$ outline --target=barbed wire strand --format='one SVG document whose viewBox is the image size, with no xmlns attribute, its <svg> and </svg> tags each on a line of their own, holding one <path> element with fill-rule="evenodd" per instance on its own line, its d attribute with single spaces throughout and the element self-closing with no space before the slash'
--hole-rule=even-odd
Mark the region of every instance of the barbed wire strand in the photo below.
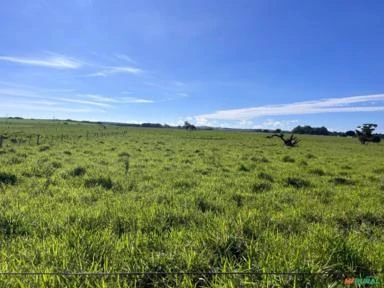
<svg viewBox="0 0 384 288">
<path fill-rule="evenodd" d="M 171 272 L 158 272 L 154 271 L 140 272 L 121 271 L 115 272 L 89 272 L 91 271 L 77 272 L 64 271 L 56 272 L 33 272 L 29 271 L 25 272 L 13 271 L 0 271 L 0 276 L 66 276 L 129 276 L 152 275 L 219 275 L 241 275 L 245 276 L 252 275 L 352 275 L 355 273 L 345 272 L 255 272 L 238 272 L 234 271 L 228 272 L 207 272 L 191 271 L 183 272 L 179 271 Z M 383 274 L 378 272 L 373 274 Z"/>
</svg>

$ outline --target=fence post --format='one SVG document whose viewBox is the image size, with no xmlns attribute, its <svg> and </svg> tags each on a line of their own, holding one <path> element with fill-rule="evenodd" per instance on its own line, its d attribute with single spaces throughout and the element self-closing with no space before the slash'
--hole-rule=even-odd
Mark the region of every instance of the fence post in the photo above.
<svg viewBox="0 0 384 288">
<path fill-rule="evenodd" d="M 39 145 L 40 143 L 40 135 L 37 135 L 37 140 L 36 144 Z"/>
<path fill-rule="evenodd" d="M 3 135 L 0 135 L 0 148 L 2 148 L 3 144 Z"/>
</svg>

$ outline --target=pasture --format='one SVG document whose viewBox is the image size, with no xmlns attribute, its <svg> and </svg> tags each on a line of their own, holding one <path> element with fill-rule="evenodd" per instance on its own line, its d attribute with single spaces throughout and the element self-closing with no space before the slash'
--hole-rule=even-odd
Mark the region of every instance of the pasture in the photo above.
<svg viewBox="0 0 384 288">
<path fill-rule="evenodd" d="M 0 123 L 0 134 L 7 136 L 0 151 L 0 272 L 111 272 L 132 271 L 144 274 L 103 276 L 97 275 L 60 276 L 52 275 L 0 275 L 0 287 L 242 287 L 337 287 L 347 275 L 379 275 L 384 268 L 384 143 L 361 145 L 356 139 L 326 136 L 298 136 L 302 140 L 297 148 L 284 147 L 279 139 L 266 139 L 266 134 L 246 132 L 212 131 L 194 131 L 108 126 L 78 122 L 13 120 L 3 119 Z M 251 274 L 247 275 L 215 275 L 215 272 L 304 272 L 296 275 Z M 197 272 L 189 274 L 165 274 L 169 272 Z"/>
</svg>

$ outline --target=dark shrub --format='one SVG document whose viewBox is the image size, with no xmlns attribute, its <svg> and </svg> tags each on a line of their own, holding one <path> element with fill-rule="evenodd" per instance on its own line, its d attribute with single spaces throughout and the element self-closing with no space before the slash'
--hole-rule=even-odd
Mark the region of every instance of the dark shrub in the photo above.
<svg viewBox="0 0 384 288">
<path fill-rule="evenodd" d="M 200 197 L 196 199 L 196 203 L 197 209 L 204 213 L 210 211 L 215 212 L 219 210 L 214 204 L 208 201 L 201 197 Z"/>
<path fill-rule="evenodd" d="M 265 180 L 272 182 L 274 181 L 273 177 L 270 175 L 264 172 L 260 172 L 258 175 L 259 178 Z"/>
<path fill-rule="evenodd" d="M 79 176 L 83 176 L 86 172 L 86 169 L 82 167 L 77 167 L 73 169 L 70 173 L 70 175 L 75 177 Z"/>
<path fill-rule="evenodd" d="M 94 178 L 88 179 L 85 181 L 85 185 L 87 188 L 98 187 L 98 186 L 103 187 L 103 188 L 108 190 L 112 189 L 113 185 L 113 183 L 110 177 L 97 177 L 99 178 Z"/>
<path fill-rule="evenodd" d="M 309 152 L 306 156 L 307 159 L 311 159 L 316 158 L 316 156 L 310 153 Z"/>
<path fill-rule="evenodd" d="M 343 165 L 345 166 L 341 166 L 341 169 L 350 170 L 353 168 L 347 165 Z"/>
<path fill-rule="evenodd" d="M 308 181 L 300 178 L 296 178 L 290 177 L 285 180 L 286 187 L 287 186 L 291 186 L 297 188 L 301 188 L 310 187 L 311 185 L 312 184 Z"/>
<path fill-rule="evenodd" d="M 239 194 L 236 194 L 232 196 L 232 201 L 233 199 L 236 203 L 238 207 L 242 207 L 243 205 L 243 198 L 244 198 L 243 196 Z"/>
<path fill-rule="evenodd" d="M 335 177 L 334 179 L 330 180 L 330 182 L 335 184 L 336 185 L 354 185 L 354 181 L 352 181 L 352 180 L 341 177 Z"/>
<path fill-rule="evenodd" d="M 26 223 L 23 220 L 19 215 L 0 215 L 0 234 L 5 238 L 11 238 L 17 236 L 22 236 L 27 235 L 29 231 L 28 231 Z"/>
<path fill-rule="evenodd" d="M 326 173 L 320 168 L 316 168 L 311 170 L 310 169 L 310 173 L 318 176 L 324 176 Z"/>
<path fill-rule="evenodd" d="M 59 162 L 55 161 L 51 163 L 52 167 L 56 169 L 63 167 L 61 166 L 63 165 Z"/>
<path fill-rule="evenodd" d="M 264 192 L 269 191 L 272 189 L 272 185 L 269 183 L 255 183 L 254 185 L 253 183 L 251 190 L 252 188 L 252 192 L 256 193 L 260 192 Z"/>
<path fill-rule="evenodd" d="M 291 157 L 287 155 L 288 156 L 284 156 L 282 160 L 282 161 L 287 163 L 291 163 L 296 162 L 294 161 L 296 160 Z"/>
<path fill-rule="evenodd" d="M 270 162 L 266 157 L 262 157 L 259 161 L 263 163 L 267 163 Z"/>
<path fill-rule="evenodd" d="M 42 146 L 39 148 L 40 153 L 41 152 L 42 152 L 46 151 L 50 149 L 50 146 L 46 145 Z"/>
<path fill-rule="evenodd" d="M 251 170 L 243 164 L 241 164 L 240 168 L 239 166 L 239 171 L 245 172 L 249 172 Z"/>
<path fill-rule="evenodd" d="M 228 238 L 224 243 L 222 243 L 216 247 L 216 254 L 220 257 L 225 257 L 233 260 L 237 262 L 243 262 L 246 258 L 246 254 L 247 250 L 246 241 L 242 238 L 235 236 L 230 235 Z"/>
<path fill-rule="evenodd" d="M 127 152 L 122 152 L 117 155 L 120 157 L 130 157 L 130 154 Z"/>
<path fill-rule="evenodd" d="M 15 185 L 17 181 L 17 179 L 16 175 L 8 173 L 2 172 L 0 172 L 0 184 L 3 184 L 7 185 L 7 184 L 11 185 Z"/>
</svg>

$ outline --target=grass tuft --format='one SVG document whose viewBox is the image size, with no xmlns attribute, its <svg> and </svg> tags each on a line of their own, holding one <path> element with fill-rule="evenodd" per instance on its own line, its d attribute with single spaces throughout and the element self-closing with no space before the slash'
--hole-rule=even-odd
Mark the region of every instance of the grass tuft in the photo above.
<svg viewBox="0 0 384 288">
<path fill-rule="evenodd" d="M 290 186 L 298 189 L 303 188 L 310 187 L 311 185 L 311 183 L 307 180 L 300 178 L 299 178 L 290 177 L 285 180 L 285 184 L 286 186 Z"/>
<path fill-rule="evenodd" d="M 86 174 L 86 169 L 83 167 L 79 167 L 81 166 L 77 167 L 70 171 L 70 175 L 74 177 L 78 177 L 82 176 Z"/>
<path fill-rule="evenodd" d="M 11 185 L 15 185 L 17 183 L 17 179 L 16 175 L 9 173 L 4 172 L 0 172 L 0 184 Z"/>
<path fill-rule="evenodd" d="M 270 191 L 272 189 L 272 185 L 269 183 L 254 183 L 251 188 L 251 191 L 254 193 L 258 193 Z"/>
<path fill-rule="evenodd" d="M 336 177 L 332 179 L 331 178 L 330 182 L 336 185 L 353 185 L 355 184 L 354 181 L 346 178 L 340 177 Z"/>
<path fill-rule="evenodd" d="M 113 188 L 113 183 L 110 177 L 100 177 L 96 178 L 92 178 L 85 180 L 85 185 L 87 188 L 100 187 L 105 188 L 103 189 L 109 190 Z"/>
<path fill-rule="evenodd" d="M 283 157 L 282 161 L 286 163 L 294 163 L 295 161 L 295 159 L 287 155 Z"/>
</svg>

